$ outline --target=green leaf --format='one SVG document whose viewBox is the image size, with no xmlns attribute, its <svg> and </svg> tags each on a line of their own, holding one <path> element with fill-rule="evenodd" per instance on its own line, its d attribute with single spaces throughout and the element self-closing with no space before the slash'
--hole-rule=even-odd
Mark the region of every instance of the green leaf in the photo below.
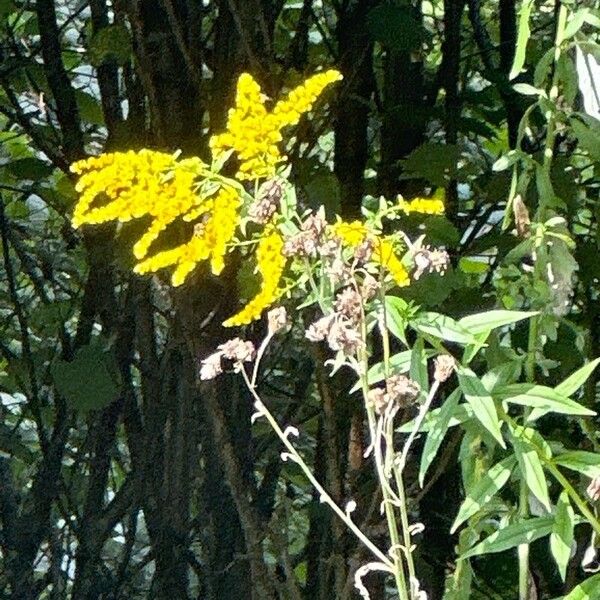
<svg viewBox="0 0 600 600">
<path fill-rule="evenodd" d="M 458 323 L 461 327 L 467 330 L 474 335 L 488 331 L 520 321 L 534 316 L 538 314 L 537 312 L 514 311 L 504 310 L 493 310 L 471 315 L 461 318 Z"/>
<path fill-rule="evenodd" d="M 592 479 L 600 476 L 600 454 L 586 451 L 577 450 L 564 453 L 559 455 L 554 458 L 554 463 L 567 468 L 581 473 Z"/>
<path fill-rule="evenodd" d="M 448 424 L 448 427 L 452 427 L 466 422 L 474 418 L 474 412 L 470 405 L 466 404 L 462 404 L 457 406 Z M 421 432 L 429 432 L 431 430 L 438 419 L 443 407 L 429 412 L 429 413 L 424 420 L 419 430 Z M 409 421 L 396 429 L 397 432 L 402 433 L 409 433 L 413 431 L 416 419 L 416 418 Z"/>
<path fill-rule="evenodd" d="M 511 403 L 538 409 L 538 416 L 552 412 L 560 414 L 592 416 L 596 413 L 578 403 L 559 393 L 554 389 L 544 386 L 526 383 L 518 383 L 502 386 L 493 391 L 494 398 Z"/>
<path fill-rule="evenodd" d="M 456 145 L 429 143 L 424 143 L 419 146 L 408 155 L 401 163 L 404 172 L 401 178 L 422 178 L 434 185 L 438 187 L 445 187 L 451 179 L 457 176 L 457 165 L 461 157 L 461 153 L 459 149 Z"/>
<path fill-rule="evenodd" d="M 527 441 L 522 437 L 519 436 L 519 430 L 524 429 L 519 427 L 516 431 L 511 431 L 512 437 L 512 443 L 515 450 L 521 473 L 521 479 L 525 482 L 532 493 L 541 503 L 545 507 L 547 511 L 551 510 L 550 502 L 547 483 L 542 465 L 536 449 Z"/>
<path fill-rule="evenodd" d="M 414 12 L 408 7 L 391 4 L 382 4 L 371 10 L 367 16 L 367 29 L 373 38 L 387 48 L 410 52 L 420 47 L 425 38 L 424 31 L 421 22 L 413 16 Z"/>
<path fill-rule="evenodd" d="M 522 369 L 522 365 L 521 361 L 515 360 L 511 360 L 498 365 L 490 370 L 482 376 L 481 380 L 486 389 L 491 393 L 501 386 L 504 386 L 518 379 Z"/>
<path fill-rule="evenodd" d="M 600 362 L 600 358 L 596 358 L 595 360 L 586 364 L 571 375 L 561 383 L 554 388 L 556 392 L 564 396 L 572 396 L 587 380 L 596 367 Z"/>
<path fill-rule="evenodd" d="M 341 205 L 341 198 L 340 185 L 337 177 L 332 173 L 328 171 L 320 171 L 322 172 L 312 173 L 309 179 L 303 184 L 303 188 L 306 195 L 306 202 L 309 207 L 317 210 L 320 206 L 324 206 L 327 215 L 334 215 L 340 213 Z"/>
<path fill-rule="evenodd" d="M 423 486 L 425 476 L 428 470 L 436 456 L 442 441 L 449 427 L 450 420 L 455 413 L 461 393 L 460 389 L 455 389 L 446 400 L 435 417 L 431 421 L 429 430 L 421 456 L 419 472 L 419 485 Z"/>
<path fill-rule="evenodd" d="M 36 181 L 48 177 L 54 170 L 52 166 L 41 160 L 33 157 L 29 157 L 12 161 L 3 166 L 14 176 L 19 179 L 26 179 Z"/>
<path fill-rule="evenodd" d="M 460 557 L 459 560 L 463 560 L 475 556 L 485 554 L 501 552 L 516 547 L 521 544 L 529 544 L 538 539 L 547 535 L 551 532 L 554 520 L 553 517 L 538 517 L 515 523 L 504 527 L 488 537 Z"/>
<path fill-rule="evenodd" d="M 107 406 L 116 399 L 119 393 L 119 387 L 110 364 L 111 356 L 95 345 L 89 345 L 81 348 L 76 354 L 72 362 L 60 360 L 52 367 L 52 376 L 57 389 L 71 407 L 80 411 L 99 410 Z"/>
<path fill-rule="evenodd" d="M 105 61 L 111 59 L 115 60 L 119 65 L 123 65 L 130 59 L 132 52 L 132 46 L 129 32 L 125 26 L 119 23 L 115 23 L 100 30 L 94 35 L 89 44 L 90 62 L 95 66 L 99 66 Z"/>
<path fill-rule="evenodd" d="M 501 424 L 499 420 L 494 402 L 482 383 L 470 369 L 460 366 L 457 369 L 460 386 L 467 401 L 472 408 L 475 416 L 483 426 L 497 441 L 504 449 L 506 446 L 500 430 Z"/>
<path fill-rule="evenodd" d="M 513 86 L 515 91 L 521 94 L 526 95 L 537 96 L 541 95 L 545 93 L 543 89 L 537 88 L 529 84 L 525 83 L 518 83 Z"/>
<path fill-rule="evenodd" d="M 411 363 L 410 365 L 409 374 L 410 378 L 418 384 L 423 394 L 427 393 L 429 389 L 429 380 L 427 364 L 427 357 L 425 353 L 423 339 L 418 337 L 412 349 Z"/>
<path fill-rule="evenodd" d="M 477 343 L 477 339 L 461 325 L 453 319 L 447 316 L 438 313 L 430 312 L 419 313 L 410 323 L 410 327 L 421 333 L 430 335 L 438 339 L 454 342 L 465 345 Z"/>
<path fill-rule="evenodd" d="M 529 23 L 531 12 L 534 5 L 534 0 L 524 0 L 521 6 L 519 17 L 519 22 L 517 38 L 517 42 L 513 64 L 509 76 L 509 81 L 519 75 L 525 63 L 527 42 L 530 38 L 531 34 Z"/>
<path fill-rule="evenodd" d="M 517 461 L 514 455 L 507 457 L 492 467 L 467 493 L 466 497 L 461 505 L 457 516 L 450 531 L 454 533 L 460 525 L 476 513 L 488 503 L 507 482 L 514 467 Z"/>
<path fill-rule="evenodd" d="M 595 160 L 600 160 L 600 126 L 595 123 L 591 118 L 586 115 L 578 114 L 579 118 L 571 117 L 570 122 L 573 132 L 577 139 L 582 149 L 588 152 L 591 158 Z"/>
<path fill-rule="evenodd" d="M 388 329 L 392 334 L 406 345 L 408 346 L 405 333 L 407 322 L 406 317 L 408 308 L 408 304 L 404 299 L 394 296 L 385 296 L 386 325 Z"/>
<path fill-rule="evenodd" d="M 574 537 L 574 512 L 571 506 L 567 492 L 563 491 L 560 495 L 556 506 L 554 523 L 550 537 L 550 546 L 552 554 L 557 564 L 559 572 L 563 581 L 565 581 L 567 566 L 570 558 Z"/>
<path fill-rule="evenodd" d="M 567 595 L 562 597 L 560 600 L 596 600 L 600 595 L 600 574 L 596 574 L 586 580 L 571 590 Z"/>
<path fill-rule="evenodd" d="M 412 356 L 412 350 L 406 350 L 391 356 L 389 361 L 389 365 L 391 374 L 402 374 L 409 373 Z M 379 362 L 369 368 L 367 375 L 368 384 L 371 385 L 381 382 L 385 379 L 385 370 L 383 362 Z M 438 353 L 432 350 L 426 350 L 425 354 L 427 358 L 434 356 Z M 354 393 L 360 389 L 360 383 L 356 383 L 349 393 Z"/>
</svg>

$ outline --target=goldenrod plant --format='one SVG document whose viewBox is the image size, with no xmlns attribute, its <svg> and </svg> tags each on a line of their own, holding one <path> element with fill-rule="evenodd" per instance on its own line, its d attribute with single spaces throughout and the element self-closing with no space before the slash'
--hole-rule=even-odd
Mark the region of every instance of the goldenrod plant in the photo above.
<svg viewBox="0 0 600 600">
<path fill-rule="evenodd" d="M 403 292 L 427 272 L 443 276 L 451 263 L 445 248 L 431 248 L 423 235 L 413 240 L 402 228 L 404 218 L 426 220 L 444 215 L 444 189 L 435 190 L 430 196 L 376 200 L 363 209 L 363 220 L 326 219 L 324 207 L 305 211 L 298 205 L 283 147 L 287 130 L 308 113 L 327 87 L 341 79 L 340 73 L 331 69 L 309 78 L 272 107 L 251 74 L 239 77 L 234 107 L 229 112 L 226 131 L 210 138 L 211 162 L 150 150 L 109 153 L 72 164 L 80 197 L 72 214 L 74 227 L 145 218 L 148 225 L 134 245 L 135 271 L 141 276 L 170 268 L 172 286 L 183 286 L 199 263 L 208 262 L 212 276 L 219 276 L 234 252 L 254 262 L 258 292 L 222 324 L 226 327 L 241 327 L 266 317 L 267 335 L 258 345 L 239 336 L 223 343 L 203 359 L 198 378 L 209 381 L 230 368 L 241 375 L 254 401 L 254 419 L 265 418 L 284 446 L 281 459 L 295 461 L 325 502 L 372 555 L 355 570 L 354 585 L 364 599 L 371 597 L 363 578 L 373 570 L 389 577 L 400 600 L 426 600 L 414 553 L 423 525 L 412 517 L 406 490 L 406 466 L 412 459 L 419 462 L 418 482 L 422 487 L 448 430 L 459 423 L 465 430 L 463 453 L 470 447 L 486 460 L 474 461 L 465 472 L 466 495 L 451 530 L 470 524 L 460 535 L 458 567 L 448 578 L 448 596 L 470 576 L 469 558 L 528 544 L 550 533 L 553 556 L 564 574 L 574 527 L 584 520 L 600 535 L 600 524 L 588 502 L 563 474 L 560 467 L 572 468 L 564 453 L 556 455 L 535 429 L 535 420 L 551 412 L 583 419 L 596 413 L 570 398 L 582 385 L 598 362 L 590 363 L 554 389 L 529 382 L 518 383 L 522 360 L 517 356 L 479 376 L 474 370 L 494 333 L 538 314 L 533 312 L 494 310 L 457 319 L 422 310 L 403 299 Z M 330 371 L 349 370 L 357 380 L 352 392 L 361 395 L 369 441 L 364 456 L 372 458 L 379 488 L 381 513 L 388 530 L 387 546 L 374 542 L 353 518 L 356 502 L 350 498 L 341 506 L 318 479 L 294 442 L 301 433 L 294 425 L 280 424 L 261 397 L 260 365 L 277 333 L 291 326 L 301 329 L 303 338 L 326 349 Z M 496 531 L 491 532 L 483 517 L 512 477 L 521 495 L 521 507 L 534 497 L 544 514 L 529 519 L 527 511 L 504 513 Z M 160 235 L 176 222 L 191 222 L 193 229 L 190 240 L 165 250 Z M 546 472 L 559 484 L 559 495 L 551 494 Z M 415 441 L 425 438 L 420 458 L 415 457 Z M 526 561 L 521 559 L 524 582 L 528 576 Z M 511 409 L 526 406 L 524 414 Z"/>
</svg>

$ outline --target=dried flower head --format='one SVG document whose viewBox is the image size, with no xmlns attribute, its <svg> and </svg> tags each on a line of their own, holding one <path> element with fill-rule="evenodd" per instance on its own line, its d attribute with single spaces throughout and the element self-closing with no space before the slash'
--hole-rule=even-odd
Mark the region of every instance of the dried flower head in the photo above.
<svg viewBox="0 0 600 600">
<path fill-rule="evenodd" d="M 360 292 L 363 300 L 368 300 L 374 297 L 377 293 L 381 287 L 379 282 L 371 274 L 366 274 L 363 280 L 362 284 L 360 288 Z"/>
<path fill-rule="evenodd" d="M 444 250 L 435 249 L 433 250 L 428 246 L 424 246 L 417 249 L 414 254 L 413 257 L 416 269 L 414 275 L 414 279 L 418 280 L 423 274 L 428 273 L 436 272 L 443 275 L 447 269 L 450 262 L 448 253 Z"/>
<path fill-rule="evenodd" d="M 248 217 L 255 222 L 259 224 L 266 224 L 277 210 L 281 201 L 282 193 L 282 185 L 280 180 L 276 179 L 270 179 L 261 185 L 258 190 L 256 198 L 249 208 Z"/>
<path fill-rule="evenodd" d="M 369 262 L 372 258 L 375 245 L 373 238 L 367 237 L 360 244 L 355 247 L 354 252 L 354 258 L 359 265 L 363 265 Z"/>
<path fill-rule="evenodd" d="M 370 405 L 374 407 L 376 413 L 380 414 L 384 413 L 388 403 L 388 396 L 383 388 L 374 388 L 369 391 L 367 395 L 367 401 Z"/>
<path fill-rule="evenodd" d="M 268 325 L 268 329 L 270 334 L 274 334 L 281 330 L 285 328 L 287 324 L 287 313 L 285 307 L 282 306 L 274 308 L 267 313 Z"/>
<path fill-rule="evenodd" d="M 354 355 L 359 349 L 363 347 L 364 343 L 359 332 L 354 323 L 349 322 L 345 319 L 339 318 L 334 320 L 329 330 L 327 337 L 327 342 L 332 351 L 341 351 L 346 355 Z"/>
<path fill-rule="evenodd" d="M 591 482 L 588 487 L 586 491 L 591 500 L 595 502 L 600 500 L 600 476 L 596 476 Z"/>
<path fill-rule="evenodd" d="M 313 257 L 317 255 L 318 239 L 314 236 L 312 232 L 306 231 L 300 231 L 300 232 L 286 239 L 284 245 L 283 250 L 284 256 Z"/>
<path fill-rule="evenodd" d="M 335 238 L 324 241 L 319 247 L 318 252 L 321 258 L 334 258 L 339 255 L 341 248 L 341 243 L 339 238 Z"/>
<path fill-rule="evenodd" d="M 351 287 L 346 287 L 336 295 L 335 307 L 338 312 L 351 321 L 355 322 L 360 320 L 363 299 L 355 289 Z"/>
<path fill-rule="evenodd" d="M 349 283 L 352 278 L 352 274 L 350 268 L 345 263 L 342 258 L 338 256 L 325 266 L 325 271 L 333 284 L 336 285 L 340 283 L 345 284 Z"/>
<path fill-rule="evenodd" d="M 311 341 L 316 342 L 324 341 L 327 337 L 332 323 L 336 316 L 335 314 L 333 314 L 322 317 L 310 325 L 305 334 L 305 337 Z"/>
<path fill-rule="evenodd" d="M 213 379 L 223 372 L 221 363 L 222 353 L 220 351 L 212 354 L 201 362 L 200 376 L 201 380 L 209 380 Z"/>
<path fill-rule="evenodd" d="M 434 371 L 434 379 L 440 382 L 444 382 L 449 379 L 453 372 L 455 368 L 456 362 L 453 356 L 446 354 L 444 354 L 437 357 L 434 361 L 435 370 Z"/>
<path fill-rule="evenodd" d="M 392 375 L 386 380 L 386 389 L 389 397 L 389 401 L 393 402 L 400 407 L 405 407 L 414 403 L 418 397 L 420 392 L 420 388 L 412 379 L 400 374 Z"/>
<path fill-rule="evenodd" d="M 304 221 L 301 227 L 302 231 L 309 232 L 316 238 L 320 239 L 324 233 L 327 226 L 327 222 L 325 216 L 325 210 L 322 205 L 315 213 L 311 213 Z"/>
<path fill-rule="evenodd" d="M 218 350 L 220 350 L 225 358 L 231 360 L 235 363 L 249 362 L 254 358 L 255 350 L 253 343 L 249 341 L 245 341 L 239 338 L 234 338 L 218 346 Z"/>
</svg>

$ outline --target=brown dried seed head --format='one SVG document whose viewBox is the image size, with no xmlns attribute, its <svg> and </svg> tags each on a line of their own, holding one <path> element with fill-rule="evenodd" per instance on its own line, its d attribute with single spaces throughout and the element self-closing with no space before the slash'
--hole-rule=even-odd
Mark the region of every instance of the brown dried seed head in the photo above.
<svg viewBox="0 0 600 600">
<path fill-rule="evenodd" d="M 287 323 L 287 313 L 285 307 L 281 306 L 275 308 L 271 310 L 267 313 L 268 323 L 268 328 L 270 333 L 274 334 L 286 327 Z"/>
<path fill-rule="evenodd" d="M 588 487 L 586 491 L 591 500 L 595 502 L 600 500 L 600 476 L 596 476 L 591 482 Z"/>
<path fill-rule="evenodd" d="M 444 382 L 449 379 L 453 372 L 456 364 L 455 359 L 450 355 L 444 354 L 437 357 L 434 361 L 435 370 L 434 371 L 434 377 L 437 381 Z"/>
</svg>

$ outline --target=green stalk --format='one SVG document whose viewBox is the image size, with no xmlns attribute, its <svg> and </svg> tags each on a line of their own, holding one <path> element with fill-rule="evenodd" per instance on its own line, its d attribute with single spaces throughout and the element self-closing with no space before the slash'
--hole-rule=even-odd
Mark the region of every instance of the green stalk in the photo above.
<svg viewBox="0 0 600 600">
<path fill-rule="evenodd" d="M 384 509 L 386 517 L 391 545 L 394 550 L 392 553 L 392 559 L 394 567 L 394 576 L 400 600 L 409 600 L 402 558 L 402 554 L 396 550 L 400 545 L 400 539 L 396 517 L 394 511 L 394 502 L 390 492 L 389 485 L 385 473 L 384 465 L 380 464 L 380 460 L 378 456 L 378 452 L 374 449 L 373 454 L 376 464 L 376 469 L 382 493 Z M 368 401 L 368 384 L 366 378 L 367 369 L 363 369 L 364 373 L 360 375 L 362 393 L 365 404 L 368 420 L 371 442 L 374 445 L 379 443 L 377 436 L 376 416 L 374 409 Z M 362 360 L 364 366 L 367 362 L 366 351 L 362 350 Z"/>
<path fill-rule="evenodd" d="M 368 420 L 371 443 L 374 447 L 373 453 L 382 494 L 384 507 L 390 540 L 393 550 L 391 554 L 394 565 L 394 576 L 397 589 L 400 600 L 411 600 L 407 587 L 402 554 L 399 550 L 400 545 L 400 537 L 394 509 L 394 504 L 384 464 L 380 463 L 379 451 L 374 446 L 380 443 L 378 439 L 375 410 L 368 400 L 368 394 L 369 390 L 367 377 L 368 369 L 368 355 L 364 347 L 359 358 L 361 365 L 359 377 Z M 384 331 L 388 332 L 384 322 L 381 328 L 384 339 L 383 345 L 384 353 L 384 373 L 389 376 L 389 340 L 385 339 Z M 361 334 L 362 340 L 366 344 L 367 335 L 365 315 L 363 310 L 361 321 Z M 393 441 L 385 436 L 386 454 L 393 451 Z M 401 512 L 406 503 L 400 497 Z"/>
</svg>

